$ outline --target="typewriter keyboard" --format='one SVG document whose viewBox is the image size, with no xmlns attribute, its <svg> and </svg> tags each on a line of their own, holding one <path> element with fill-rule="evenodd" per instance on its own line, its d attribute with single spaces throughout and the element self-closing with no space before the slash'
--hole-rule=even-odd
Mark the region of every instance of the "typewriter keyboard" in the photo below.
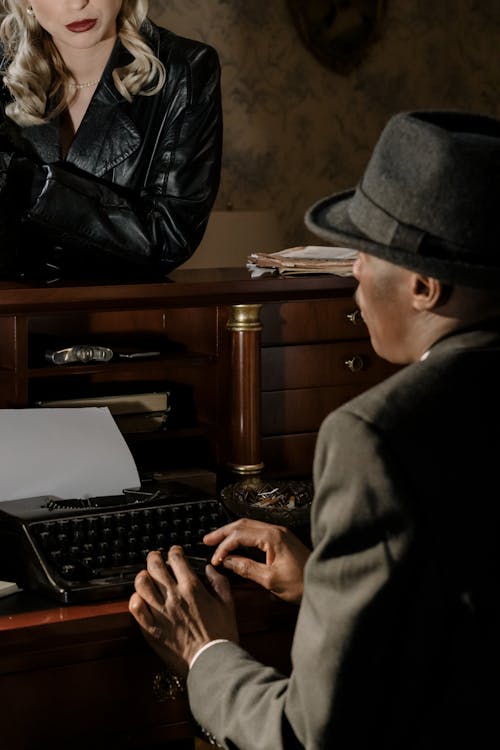
<svg viewBox="0 0 500 750">
<path fill-rule="evenodd" d="M 215 499 L 206 499 L 164 504 L 158 498 L 144 507 L 121 508 L 110 512 L 83 513 L 31 522 L 29 531 L 49 574 L 67 594 L 61 598 L 69 601 L 73 599 L 93 599 L 130 593 L 136 573 L 144 567 L 147 554 L 152 550 L 167 551 L 172 544 L 181 545 L 192 566 L 199 574 L 203 572 L 212 550 L 200 541 L 206 533 L 228 522 L 228 517 L 220 504 Z"/>
</svg>

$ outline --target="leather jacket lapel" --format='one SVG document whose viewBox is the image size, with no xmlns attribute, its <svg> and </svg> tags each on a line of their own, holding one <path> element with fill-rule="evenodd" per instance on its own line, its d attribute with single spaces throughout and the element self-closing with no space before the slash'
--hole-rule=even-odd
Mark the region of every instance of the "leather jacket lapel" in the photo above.
<svg viewBox="0 0 500 750">
<path fill-rule="evenodd" d="M 100 177 L 131 156 L 140 146 L 142 141 L 140 131 L 123 109 L 130 105 L 122 99 L 114 87 L 113 83 L 105 79 L 94 96 L 66 157 L 66 161 L 78 168 Z M 101 123 L 97 131 L 94 123 Z"/>
<path fill-rule="evenodd" d="M 144 137 L 126 111 L 134 106 L 122 98 L 115 87 L 112 76 L 113 71 L 124 66 L 132 60 L 130 54 L 118 40 L 104 72 L 102 80 L 93 98 L 67 155 L 66 160 L 77 167 L 95 175 L 101 177 L 126 160 L 141 147 Z M 150 45 L 158 56 L 160 39 L 157 29 L 146 19 L 141 30 L 147 37 Z M 101 124 L 96 133 L 95 123 Z"/>
<path fill-rule="evenodd" d="M 67 162 L 82 170 L 100 177 L 128 158 L 140 147 L 142 139 L 139 131 L 134 123 L 124 110 L 129 104 L 123 100 L 114 87 L 113 83 L 104 79 L 92 100 L 68 152 L 66 158 Z M 44 124 L 24 129 L 24 152 L 36 154 L 41 161 L 49 164 L 61 161 L 60 136 L 60 128 L 59 117 Z M 100 127 L 96 128 L 94 123 L 100 123 Z M 27 147 L 27 140 L 32 148 Z"/>
<path fill-rule="evenodd" d="M 112 76 L 114 70 L 127 64 L 131 59 L 130 54 L 118 40 L 109 59 L 101 81 L 90 104 L 66 157 L 66 161 L 81 169 L 97 176 L 101 177 L 125 160 L 141 146 L 141 135 L 137 128 L 125 111 L 130 104 L 124 100 L 115 87 Z M 94 126 L 99 123 L 98 129 Z"/>
</svg>

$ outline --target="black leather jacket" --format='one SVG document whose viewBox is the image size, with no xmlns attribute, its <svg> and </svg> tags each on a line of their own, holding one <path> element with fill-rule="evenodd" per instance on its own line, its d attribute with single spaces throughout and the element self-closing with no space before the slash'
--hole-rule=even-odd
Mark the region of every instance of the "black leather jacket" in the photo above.
<svg viewBox="0 0 500 750">
<path fill-rule="evenodd" d="M 0 266 L 1 274 L 69 278 L 124 278 L 167 273 L 189 258 L 200 242 L 219 186 L 222 133 L 219 62 L 216 52 L 207 45 L 180 37 L 147 21 L 142 30 L 154 51 L 166 66 L 167 80 L 162 90 L 152 97 L 138 96 L 130 104 L 119 95 L 112 81 L 112 70 L 128 62 L 130 55 L 118 41 L 84 119 L 65 158 L 61 158 L 58 119 L 39 126 L 20 128 L 0 112 L 0 186 L 2 165 L 4 185 L 0 195 Z"/>
</svg>

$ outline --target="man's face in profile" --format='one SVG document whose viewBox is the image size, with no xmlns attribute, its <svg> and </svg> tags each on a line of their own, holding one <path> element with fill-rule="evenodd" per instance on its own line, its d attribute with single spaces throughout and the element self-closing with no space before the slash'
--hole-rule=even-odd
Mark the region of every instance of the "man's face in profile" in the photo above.
<svg viewBox="0 0 500 750">
<path fill-rule="evenodd" d="M 359 283 L 355 295 L 355 299 L 369 331 L 372 345 L 378 355 L 391 362 L 399 364 L 405 364 L 411 361 L 408 337 L 410 333 L 409 326 L 413 319 L 414 313 L 411 303 L 411 287 L 413 275 L 410 271 L 381 259 L 361 252 L 352 272 Z"/>
</svg>

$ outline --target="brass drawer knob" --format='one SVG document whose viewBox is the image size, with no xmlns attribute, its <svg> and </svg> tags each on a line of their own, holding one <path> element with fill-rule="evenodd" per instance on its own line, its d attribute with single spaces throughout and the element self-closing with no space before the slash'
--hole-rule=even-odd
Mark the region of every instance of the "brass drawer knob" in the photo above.
<svg viewBox="0 0 500 750">
<path fill-rule="evenodd" d="M 159 702 L 173 701 L 185 694 L 186 690 L 184 681 L 178 676 L 165 670 L 154 675 L 152 688 L 155 699 Z"/>
<path fill-rule="evenodd" d="M 362 324 L 363 320 L 361 313 L 359 309 L 357 309 L 352 312 L 346 314 L 346 318 L 349 324 L 357 326 Z"/>
<path fill-rule="evenodd" d="M 358 355 L 354 355 L 353 357 L 345 361 L 345 364 L 352 373 L 359 372 L 365 368 L 365 363 L 362 357 Z"/>
</svg>

